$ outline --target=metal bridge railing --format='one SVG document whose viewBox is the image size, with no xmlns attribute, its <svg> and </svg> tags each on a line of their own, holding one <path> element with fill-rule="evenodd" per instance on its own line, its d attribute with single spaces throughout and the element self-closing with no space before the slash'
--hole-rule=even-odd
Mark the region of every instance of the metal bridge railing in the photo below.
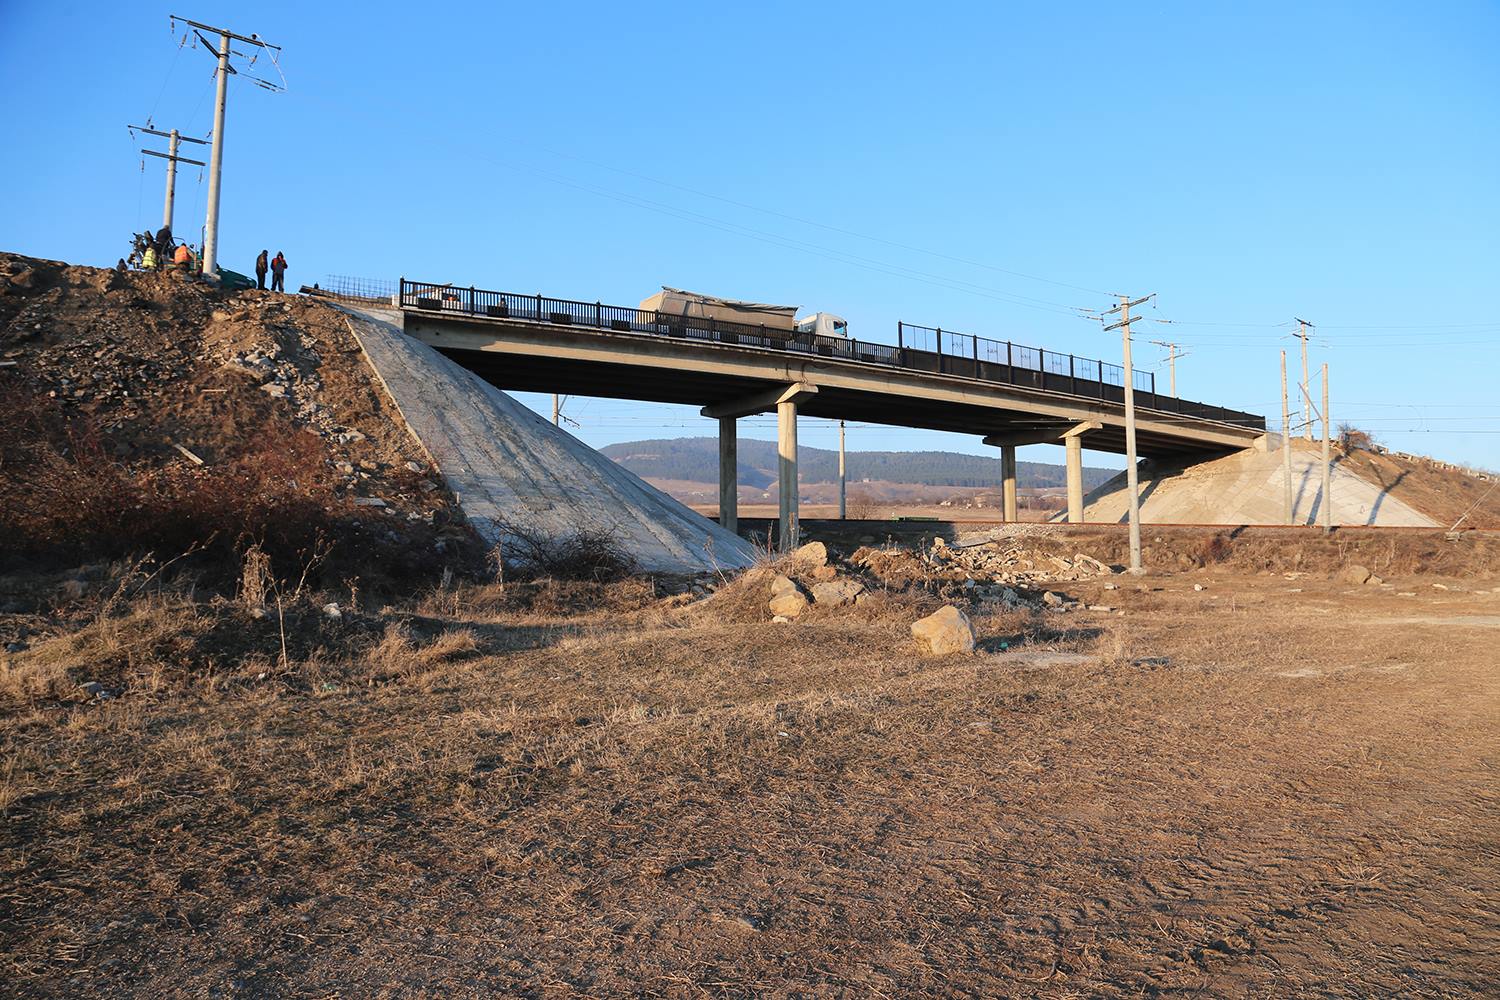
<svg viewBox="0 0 1500 1000">
<path fill-rule="evenodd" d="M 496 319 L 514 319 L 792 352 L 821 357 L 948 374 L 1114 402 L 1124 402 L 1124 368 L 1109 363 L 936 328 L 897 322 L 897 346 L 839 337 L 828 337 L 719 320 L 642 310 L 636 308 L 406 280 L 400 279 L 398 302 L 402 308 Z M 1134 371 L 1135 404 L 1143 408 L 1264 430 L 1265 417 L 1156 394 L 1154 372 Z"/>
</svg>

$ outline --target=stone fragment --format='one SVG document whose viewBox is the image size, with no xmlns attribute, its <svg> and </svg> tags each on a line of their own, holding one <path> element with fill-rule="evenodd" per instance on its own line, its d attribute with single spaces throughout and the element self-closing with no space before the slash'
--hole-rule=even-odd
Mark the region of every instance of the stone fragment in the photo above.
<svg viewBox="0 0 1500 1000">
<path fill-rule="evenodd" d="M 782 574 L 777 574 L 771 580 L 769 589 L 772 597 L 780 596 L 785 594 L 798 592 L 798 588 L 795 582 L 788 577 Z"/>
<path fill-rule="evenodd" d="M 814 569 L 827 564 L 828 556 L 825 544 L 820 541 L 814 541 L 802 545 L 793 552 L 791 558 L 794 565 L 806 569 Z"/>
<path fill-rule="evenodd" d="M 1042 596 L 1043 603 L 1051 607 L 1059 607 L 1063 605 L 1064 599 L 1056 593 L 1051 591 L 1045 591 Z"/>
<path fill-rule="evenodd" d="M 808 607 L 807 598 L 799 591 L 794 590 L 790 592 L 779 594 L 771 599 L 768 606 L 773 615 L 791 619 L 800 616 Z"/>
<path fill-rule="evenodd" d="M 1341 574 L 1341 578 L 1344 582 L 1356 585 L 1361 585 L 1366 583 L 1372 575 L 1370 570 L 1362 565 L 1352 564 L 1344 569 Z"/>
<path fill-rule="evenodd" d="M 820 606 L 839 607 L 851 605 L 865 588 L 862 582 L 850 579 L 843 579 L 816 583 L 811 590 L 813 601 Z"/>
<path fill-rule="evenodd" d="M 913 636 L 929 655 L 938 656 L 956 653 L 973 653 L 975 646 L 975 636 L 971 622 L 961 610 L 948 604 L 935 613 L 912 624 L 911 631 Z"/>
</svg>

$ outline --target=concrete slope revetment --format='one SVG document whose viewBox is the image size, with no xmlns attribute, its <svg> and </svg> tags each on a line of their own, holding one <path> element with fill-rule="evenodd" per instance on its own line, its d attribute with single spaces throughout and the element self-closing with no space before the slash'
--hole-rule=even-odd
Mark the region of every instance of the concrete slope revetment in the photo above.
<svg viewBox="0 0 1500 1000">
<path fill-rule="evenodd" d="M 1139 477 L 1141 514 L 1143 523 L 1173 524 L 1284 525 L 1284 473 L 1278 438 L 1271 436 L 1269 450 L 1251 449 L 1183 468 L 1144 464 Z M 1341 466 L 1336 451 L 1331 480 L 1332 523 L 1339 525 L 1434 527 L 1436 521 L 1391 495 L 1387 490 Z M 1322 524 L 1322 467 L 1320 446 L 1312 447 L 1295 441 L 1291 450 L 1293 524 Z M 1085 496 L 1085 522 L 1123 522 L 1128 518 L 1126 476 L 1123 472 Z"/>
<path fill-rule="evenodd" d="M 481 537 L 505 551 L 507 534 L 519 530 L 538 537 L 565 537 L 584 530 L 609 532 L 641 569 L 650 572 L 692 573 L 749 566 L 758 555 L 752 545 L 664 494 L 507 395 L 420 342 L 403 335 L 395 312 L 347 308 L 352 329 L 369 361 L 412 432 L 430 456 Z"/>
</svg>

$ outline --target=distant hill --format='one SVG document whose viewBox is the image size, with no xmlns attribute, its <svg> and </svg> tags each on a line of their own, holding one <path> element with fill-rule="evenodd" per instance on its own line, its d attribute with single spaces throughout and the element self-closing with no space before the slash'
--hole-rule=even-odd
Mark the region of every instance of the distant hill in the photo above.
<svg viewBox="0 0 1500 1000">
<path fill-rule="evenodd" d="M 878 451 L 850 451 L 845 454 L 848 481 L 869 480 L 937 486 L 972 487 L 996 486 L 1002 480 L 1000 459 L 941 451 L 894 452 Z M 606 446 L 601 452 L 637 475 L 648 478 L 713 483 L 718 480 L 718 441 L 712 437 L 636 441 Z M 739 483 L 761 489 L 776 481 L 777 456 L 775 442 L 741 439 L 738 443 Z M 799 446 L 799 477 L 803 483 L 835 482 L 837 478 L 837 451 Z M 1019 488 L 1063 487 L 1066 483 L 1064 465 L 1018 461 L 1016 468 Z M 1109 480 L 1118 470 L 1084 467 L 1084 490 L 1089 490 Z"/>
</svg>

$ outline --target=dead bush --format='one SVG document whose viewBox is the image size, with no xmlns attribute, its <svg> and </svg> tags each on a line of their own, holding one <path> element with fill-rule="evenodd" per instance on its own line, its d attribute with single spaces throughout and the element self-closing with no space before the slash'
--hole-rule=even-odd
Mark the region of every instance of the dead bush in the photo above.
<svg viewBox="0 0 1500 1000">
<path fill-rule="evenodd" d="M 1233 551 L 1231 539 L 1226 533 L 1219 532 L 1201 540 L 1197 551 L 1194 555 L 1194 561 L 1200 567 L 1223 562 L 1229 559 Z"/>
<path fill-rule="evenodd" d="M 390 532 L 339 497 L 323 441 L 284 422 L 271 422 L 207 466 L 118 462 L 95 420 L 66 412 L 54 401 L 16 384 L 0 382 L 0 537 L 6 538 L 5 555 L 16 565 L 74 565 L 83 561 L 153 553 L 166 559 L 191 551 L 193 568 L 205 572 L 205 582 L 231 591 L 245 587 L 244 571 L 260 575 L 265 586 L 278 579 L 319 583 L 324 572 L 339 580 L 353 575 L 398 581 L 425 578 L 444 568 L 431 558 L 431 540 L 416 531 Z M 593 572 L 608 573 L 608 553 L 584 535 L 555 554 L 560 567 L 591 562 Z M 478 573 L 478 558 L 463 545 L 448 559 L 466 573 Z M 256 566 L 244 566 L 241 554 L 253 549 L 259 553 Z M 320 573 L 308 576 L 308 564 L 316 563 Z"/>
<path fill-rule="evenodd" d="M 1347 453 L 1357 450 L 1372 450 L 1375 440 L 1372 434 L 1349 423 L 1341 423 L 1337 429 L 1338 442 L 1342 450 Z"/>
<path fill-rule="evenodd" d="M 504 526 L 506 537 L 501 546 L 504 562 L 525 577 L 602 583 L 618 580 L 638 573 L 638 566 L 620 544 L 614 532 L 610 530 L 587 528 L 565 535 L 552 535 L 530 526 L 509 523 Z"/>
</svg>

